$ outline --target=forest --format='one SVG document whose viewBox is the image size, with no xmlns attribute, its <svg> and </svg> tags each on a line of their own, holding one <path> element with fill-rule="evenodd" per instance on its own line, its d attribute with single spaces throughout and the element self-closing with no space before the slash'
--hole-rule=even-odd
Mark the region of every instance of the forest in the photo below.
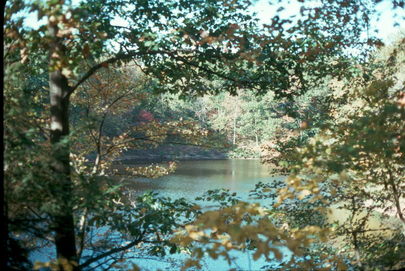
<svg viewBox="0 0 405 271">
<path fill-rule="evenodd" d="M 271 7 L 265 20 L 252 10 L 258 1 L 242 0 L 9 0 L 2 3 L 3 24 L 3 166 L 1 230 L 1 270 L 83 271 L 98 270 L 337 270 L 405 270 L 405 31 L 405 2 L 401 0 L 280 0 L 264 1 Z M 378 6 L 385 3 L 393 17 L 395 35 L 388 41 L 382 39 L 375 24 L 383 24 Z"/>
</svg>

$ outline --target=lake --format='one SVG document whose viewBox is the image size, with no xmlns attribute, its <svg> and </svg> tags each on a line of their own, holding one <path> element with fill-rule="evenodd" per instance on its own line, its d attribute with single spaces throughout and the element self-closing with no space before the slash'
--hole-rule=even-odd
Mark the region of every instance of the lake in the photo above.
<svg viewBox="0 0 405 271">
<path fill-rule="evenodd" d="M 278 179 L 283 177 L 271 177 L 269 167 L 265 165 L 261 164 L 260 160 L 248 160 L 237 159 L 233 160 L 203 160 L 183 161 L 179 162 L 178 167 L 175 172 L 169 175 L 154 179 L 140 178 L 127 180 L 136 194 L 141 194 L 148 191 L 158 192 L 162 196 L 166 196 L 174 198 L 183 197 L 193 201 L 197 196 L 201 196 L 205 191 L 210 190 L 224 188 L 237 193 L 243 200 L 247 200 L 249 191 L 255 188 L 255 184 L 259 182 L 270 182 L 276 178 Z M 218 271 L 227 270 L 233 267 L 239 270 L 257 270 L 261 267 L 266 264 L 265 258 L 261 258 L 257 261 L 253 261 L 250 252 L 237 252 L 230 254 L 236 258 L 230 267 L 226 261 L 221 259 L 213 260 L 209 258 L 204 260 L 204 270 L 209 270 Z M 170 257 L 161 258 L 151 257 L 147 259 L 138 259 L 134 261 L 143 270 L 179 270 L 178 266 L 188 258 L 188 255 L 175 254 Z M 47 262 L 54 256 L 54 247 L 48 247 L 35 252 L 30 255 L 31 261 L 38 261 Z M 285 253 L 289 254 L 287 250 Z"/>
<path fill-rule="evenodd" d="M 239 194 L 243 197 L 247 196 L 248 192 L 254 188 L 256 183 L 261 182 L 270 182 L 276 178 L 279 179 L 285 177 L 271 177 L 270 173 L 270 167 L 266 165 L 261 164 L 260 160 L 249 160 L 236 159 L 232 160 L 211 160 L 189 161 L 180 161 L 177 170 L 172 174 L 155 179 L 135 179 L 133 187 L 140 193 L 148 191 L 153 191 L 158 192 L 165 196 L 169 196 L 175 198 L 180 197 L 184 197 L 188 199 L 193 199 L 203 193 L 204 191 L 223 188 L 228 189 Z"/>
<path fill-rule="evenodd" d="M 136 194 L 141 194 L 148 191 L 158 192 L 160 195 L 175 198 L 183 197 L 192 200 L 201 195 L 208 190 L 224 188 L 236 193 L 244 200 L 248 200 L 249 191 L 255 188 L 255 184 L 259 182 L 270 182 L 277 180 L 284 179 L 286 176 L 271 177 L 269 166 L 261 164 L 259 160 L 235 160 L 214 160 L 184 161 L 180 162 L 175 173 L 155 179 L 138 178 L 127 180 Z M 210 270 L 217 271 L 228 270 L 233 267 L 239 270 L 259 270 L 262 266 L 268 264 L 263 257 L 257 261 L 253 261 L 251 254 L 253 252 L 235 252 L 231 254 L 235 259 L 230 267 L 226 261 L 221 259 L 213 260 L 209 258 L 204 259 L 203 270 Z M 169 257 L 162 258 L 152 257 L 147 259 L 139 258 L 134 262 L 144 270 L 179 270 L 178 266 L 186 260 L 189 255 L 183 254 L 176 254 Z M 48 261 L 50 257 L 54 254 L 54 248 L 48 248 L 36 253 L 31 254 L 31 260 Z M 349 215 L 342 210 L 332 208 L 333 213 L 329 214 L 328 217 L 330 222 L 338 220 L 342 222 Z M 370 224 L 373 227 L 381 227 L 381 220 L 373 218 Z M 291 252 L 286 249 L 282 249 L 285 259 L 290 258 Z M 270 203 L 263 199 L 260 203 L 267 205 Z"/>
<path fill-rule="evenodd" d="M 250 160 L 234 159 L 232 160 L 211 160 L 189 161 L 181 161 L 178 166 L 177 170 L 172 174 L 155 179 L 138 178 L 133 180 L 133 189 L 135 189 L 137 194 L 149 191 L 159 192 L 163 196 L 168 196 L 174 198 L 183 197 L 192 200 L 201 195 L 208 190 L 219 189 L 224 188 L 237 193 L 242 200 L 248 200 L 249 191 L 255 188 L 255 184 L 259 182 L 271 182 L 272 180 L 285 178 L 284 176 L 276 177 L 271 176 L 269 166 L 261 164 L 260 160 Z M 215 271 L 228 270 L 233 267 L 239 270 L 258 270 L 267 263 L 263 257 L 254 262 L 249 252 L 235 252 L 230 255 L 235 256 L 235 260 L 230 267 L 227 262 L 221 259 L 213 260 L 209 258 L 204 260 L 204 270 L 211 270 Z M 186 259 L 188 255 L 175 255 L 170 258 L 159 260 L 146 259 L 135 261 L 144 270 L 175 270 L 170 262 L 175 262 L 180 263 Z M 289 251 L 283 249 L 285 255 L 290 255 Z"/>
</svg>

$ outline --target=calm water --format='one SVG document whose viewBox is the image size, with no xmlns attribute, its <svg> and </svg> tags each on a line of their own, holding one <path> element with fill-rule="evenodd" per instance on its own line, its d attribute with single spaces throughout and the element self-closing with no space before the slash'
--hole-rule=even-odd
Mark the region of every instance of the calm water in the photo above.
<svg viewBox="0 0 405 271">
<path fill-rule="evenodd" d="M 170 175 L 155 179 L 136 179 L 130 180 L 136 193 L 140 194 L 147 191 L 159 192 L 163 196 L 168 196 L 173 198 L 184 197 L 191 200 L 208 190 L 224 188 L 236 193 L 244 200 L 248 200 L 248 195 L 250 190 L 254 189 L 256 183 L 260 182 L 271 182 L 276 179 L 282 179 L 286 177 L 272 177 L 269 173 L 270 169 L 267 165 L 262 165 L 259 160 L 203 160 L 201 161 L 184 161 L 180 163 L 175 173 Z M 232 268 L 236 268 L 236 270 L 261 270 L 262 266 L 268 264 L 263 257 L 254 262 L 249 252 L 236 252 L 231 254 L 235 259 L 230 267 L 226 261 L 221 259 L 215 260 L 207 258 L 203 262 L 204 270 L 222 271 Z M 160 258 L 138 259 L 134 262 L 144 270 L 179 270 L 178 265 L 187 259 L 188 255 L 182 254 L 175 254 L 170 257 Z M 30 258 L 34 261 L 49 261 L 49 257 L 54 257 L 54 248 L 32 254 Z M 329 215 L 329 219 L 332 221 L 344 219 L 347 215 L 336 209 L 333 214 Z M 291 254 L 287 249 L 282 249 L 285 259 L 289 258 Z M 372 226 L 377 223 L 380 226 L 381 221 L 377 220 L 371 222 Z M 270 202 L 259 202 L 266 205 Z"/>
<path fill-rule="evenodd" d="M 192 200 L 201 195 L 208 190 L 224 188 L 236 193 L 244 200 L 248 200 L 248 195 L 250 190 L 254 189 L 256 183 L 260 181 L 265 182 L 270 182 L 276 178 L 269 175 L 270 168 L 265 165 L 262 165 L 259 160 L 203 160 L 201 161 L 183 161 L 179 163 L 176 172 L 170 175 L 155 179 L 136 179 L 130 180 L 136 193 L 139 194 L 149 191 L 159 192 L 160 195 L 174 198 L 183 197 Z M 230 267 L 224 259 L 213 260 L 208 258 L 203 261 L 203 270 L 221 271 L 235 268 L 238 270 L 258 270 L 267 263 L 263 257 L 254 262 L 250 254 L 253 252 L 236 252 L 229 254 L 236 258 Z M 189 256 L 185 254 L 175 254 L 170 257 L 160 258 L 138 259 L 134 262 L 143 270 L 179 270 L 179 264 L 183 263 Z M 32 254 L 30 258 L 34 261 L 49 261 L 54 255 L 54 248 L 47 248 Z M 289 251 L 285 250 L 285 256 L 289 255 Z"/>
<path fill-rule="evenodd" d="M 184 161 L 180 163 L 175 173 L 170 175 L 155 179 L 137 179 L 133 180 L 133 186 L 137 193 L 142 193 L 148 191 L 158 192 L 162 195 L 174 198 L 179 197 L 184 197 L 191 200 L 208 190 L 224 188 L 236 193 L 244 200 L 248 200 L 248 195 L 250 190 L 254 189 L 256 183 L 261 182 L 270 182 L 276 178 L 285 178 L 283 177 L 271 177 L 269 173 L 270 169 L 268 166 L 261 164 L 259 160 L 204 160 L 200 161 Z M 217 271 L 228 270 L 233 267 L 239 270 L 258 270 L 267 263 L 263 257 L 254 262 L 249 252 L 235 252 L 230 254 L 236 258 L 230 267 L 226 261 L 221 259 L 215 260 L 208 258 L 204 260 L 203 270 L 210 270 Z M 173 261 L 178 262 L 184 262 L 188 255 L 176 255 L 170 258 L 160 260 L 145 260 L 137 261 L 137 264 L 144 270 L 178 270 L 167 263 Z M 283 249 L 286 256 L 289 255 L 289 251 Z"/>
<path fill-rule="evenodd" d="M 270 168 L 268 166 L 261 164 L 259 160 L 203 160 L 201 161 L 184 161 L 180 163 L 175 173 L 155 179 L 138 179 L 134 180 L 134 188 L 137 192 L 154 191 L 166 196 L 175 197 L 184 197 L 189 199 L 193 199 L 197 196 L 201 195 L 204 191 L 222 188 L 228 189 L 245 197 L 250 190 L 254 189 L 256 183 L 260 181 L 265 182 L 270 182 L 276 178 L 269 175 Z"/>
</svg>

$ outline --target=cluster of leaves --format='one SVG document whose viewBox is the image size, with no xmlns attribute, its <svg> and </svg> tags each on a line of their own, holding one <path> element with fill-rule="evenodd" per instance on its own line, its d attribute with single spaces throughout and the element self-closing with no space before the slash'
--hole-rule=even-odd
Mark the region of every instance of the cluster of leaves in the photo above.
<svg viewBox="0 0 405 271">
<path fill-rule="evenodd" d="M 404 94 L 404 41 L 403 37 L 395 45 L 380 52 L 371 60 L 369 65 L 359 67 L 359 75 L 346 84 L 340 84 L 344 89 L 339 89 L 334 93 L 336 101 L 331 112 L 333 124 L 326 127 L 303 148 L 298 150 L 295 157 L 297 162 L 292 168 L 293 173 L 287 180 L 290 188 L 282 191 L 281 199 L 305 196 L 310 197 L 312 201 L 333 204 L 333 208 L 345 210 L 346 218 L 335 223 L 336 233 L 330 240 L 344 238 L 343 244 L 339 245 L 339 253 L 353 259 L 353 263 L 360 268 L 382 267 L 401 267 L 404 263 L 403 255 L 397 253 L 403 249 L 403 229 L 405 221 L 403 213 L 405 180 L 403 174 L 405 168 L 404 161 L 404 123 L 405 115 L 403 98 Z M 382 241 L 381 250 L 375 248 Z M 394 216 L 398 221 L 391 221 Z M 387 244 L 391 244 L 389 250 Z"/>
<path fill-rule="evenodd" d="M 367 28 L 369 21 L 368 17 L 372 14 L 373 2 L 355 1 L 348 3 L 344 1 L 320 1 L 319 5 L 303 5 L 299 20 L 281 19 L 277 15 L 263 28 L 258 26 L 257 19 L 247 11 L 251 1 L 166 1 L 156 0 L 128 5 L 127 1 L 105 0 L 101 1 L 89 0 L 74 6 L 65 1 L 33 2 L 16 1 L 6 6 L 7 22 L 6 35 L 13 49 L 22 49 L 24 61 L 30 60 L 29 52 L 50 47 L 52 43 L 46 34 L 47 26 L 42 24 L 37 30 L 24 27 L 24 17 L 11 16 L 26 11 L 37 11 L 39 19 L 48 17 L 51 28 L 58 27 L 56 35 L 65 45 L 52 53 L 52 68 L 60 69 L 66 77 L 74 79 L 84 70 L 82 64 L 90 58 L 98 60 L 101 56 L 112 55 L 110 59 L 104 59 L 100 65 L 107 66 L 115 62 L 126 62 L 135 58 L 144 72 L 152 77 L 155 83 L 154 88 L 161 92 L 181 92 L 184 97 L 193 94 L 218 93 L 225 89 L 236 95 L 239 88 L 252 89 L 263 94 L 267 92 L 270 86 L 277 96 L 290 97 L 308 90 L 321 78 L 329 74 L 345 74 L 347 65 L 344 59 L 347 47 L 360 47 L 365 44 L 376 43 L 370 36 L 368 40 L 359 40 L 361 31 Z M 125 18 L 126 24 L 113 25 L 114 18 Z M 216 82 L 223 79 L 221 85 Z"/>
<path fill-rule="evenodd" d="M 172 240 L 181 246 L 193 246 L 191 257 L 185 264 L 183 268 L 188 268 L 192 266 L 201 267 L 200 262 L 204 257 L 208 256 L 214 259 L 222 257 L 231 265 L 232 260 L 231 251 L 239 251 L 252 250 L 254 260 L 264 257 L 268 262 L 276 260 L 281 262 L 285 256 L 283 252 L 283 248 L 287 248 L 293 252 L 293 256 L 286 264 L 286 266 L 292 266 L 296 264 L 302 268 L 306 268 L 316 266 L 316 264 L 301 261 L 300 259 L 303 255 L 303 247 L 307 247 L 311 244 L 317 241 L 326 241 L 326 234 L 319 226 L 311 225 L 307 225 L 300 228 L 292 228 L 287 230 L 277 227 L 273 218 L 273 211 L 261 207 L 257 204 L 249 204 L 245 202 L 240 202 L 235 205 L 221 208 L 217 210 L 207 211 L 202 214 L 191 224 L 185 226 L 184 230 L 179 230 Z M 271 257 L 274 255 L 275 259 Z"/>
<path fill-rule="evenodd" d="M 200 127 L 196 121 L 184 120 L 179 117 L 175 119 L 160 119 L 152 113 L 143 109 L 143 105 L 148 102 L 148 82 L 142 74 L 127 67 L 114 69 L 111 67 L 106 70 L 101 70 L 94 75 L 80 87 L 80 92 L 72 96 L 74 130 L 70 139 L 76 143 L 72 146 L 71 153 L 72 161 L 77 174 L 108 175 L 121 175 L 125 174 L 139 177 L 143 176 L 156 178 L 174 171 L 176 167 L 175 163 L 171 162 L 165 167 L 161 165 L 154 165 L 138 167 L 132 167 L 118 166 L 117 159 L 121 158 L 127 150 L 146 149 L 152 149 L 164 143 L 178 142 L 182 144 L 204 145 L 209 131 Z"/>
<path fill-rule="evenodd" d="M 217 189 L 213 190 L 209 190 L 205 192 L 202 196 L 196 198 L 195 200 L 197 201 L 208 202 L 212 202 L 220 205 L 217 207 L 228 207 L 236 204 L 241 201 L 240 200 L 235 192 L 233 193 L 229 193 L 231 192 L 227 189 Z"/>
<path fill-rule="evenodd" d="M 18 79 L 19 71 L 32 72 L 37 72 L 21 64 L 14 67 L 15 69 L 6 70 L 5 76 L 4 95 L 4 178 L 8 181 L 4 182 L 5 204 L 4 208 L 9 214 L 6 221 L 9 231 L 15 234 L 8 239 L 8 253 L 12 268 L 32 268 L 27 259 L 29 251 L 47 243 L 46 237 L 50 234 L 47 228 L 42 226 L 46 218 L 38 216 L 37 212 L 49 211 L 55 207 L 50 189 L 50 181 L 48 175 L 50 169 L 49 162 L 46 155 L 50 148 L 44 125 L 45 119 L 43 108 L 39 102 L 45 100 L 43 89 L 44 83 L 41 79 L 41 74 L 36 73 L 36 80 L 25 82 Z M 33 242 L 22 244 L 21 240 L 33 232 L 43 238 L 45 242 L 40 244 Z M 33 92 L 37 87 L 41 91 Z M 40 185 L 38 179 L 42 180 Z"/>
<path fill-rule="evenodd" d="M 165 94 L 161 99 L 155 99 L 156 104 L 150 109 L 163 118 L 179 116 L 198 121 L 202 127 L 205 127 L 216 134 L 222 135 L 226 138 L 214 138 L 211 133 L 209 138 L 213 138 L 214 142 L 210 141 L 209 144 L 216 148 L 228 147 L 228 158 L 242 158 L 262 157 L 265 163 L 282 164 L 287 155 L 280 157 L 281 153 L 286 154 L 293 148 L 304 143 L 307 139 L 315 134 L 320 123 L 326 121 L 324 113 L 327 109 L 328 102 L 327 87 L 328 79 L 322 86 L 290 101 L 286 99 L 275 99 L 273 92 L 257 96 L 253 91 L 240 91 L 236 97 L 226 93 L 215 95 L 205 95 L 201 97 L 193 97 L 181 100 L 178 95 Z M 310 125 L 311 129 L 300 129 L 304 122 Z M 214 141 L 228 143 L 220 146 Z"/>
<path fill-rule="evenodd" d="M 308 140 L 319 132 L 320 129 L 330 121 L 330 117 L 328 113 L 331 101 L 331 90 L 329 86 L 330 82 L 333 81 L 332 77 L 326 77 L 319 85 L 306 93 L 291 100 L 282 100 L 277 103 L 274 110 L 276 115 L 279 119 L 280 124 L 273 129 L 273 135 L 261 144 L 261 157 L 263 162 L 272 165 L 275 173 L 283 173 L 288 174 L 290 165 L 295 161 L 294 152 L 297 147 L 305 145 Z"/>
</svg>

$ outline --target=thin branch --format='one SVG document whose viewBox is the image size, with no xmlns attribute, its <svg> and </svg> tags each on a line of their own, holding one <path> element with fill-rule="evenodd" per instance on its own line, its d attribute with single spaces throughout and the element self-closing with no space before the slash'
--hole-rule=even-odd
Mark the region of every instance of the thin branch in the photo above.
<svg viewBox="0 0 405 271">
<path fill-rule="evenodd" d="M 34 210 L 34 209 L 27 205 L 26 208 L 30 210 L 38 219 L 43 220 L 44 220 L 44 218 Z"/>
<path fill-rule="evenodd" d="M 80 270 L 81 269 L 97 261 L 114 254 L 117 253 L 127 250 L 141 242 L 143 235 L 143 233 L 139 238 L 132 242 L 124 246 L 112 249 L 97 256 L 88 260 L 79 266 Z"/>
<path fill-rule="evenodd" d="M 147 141 L 162 144 L 166 143 L 167 144 L 179 145 L 190 146 L 204 147 L 209 148 L 213 148 L 213 146 L 211 145 L 199 144 L 183 142 L 167 141 L 161 142 L 163 141 L 154 140 L 150 138 L 156 137 L 167 136 L 165 137 L 172 136 L 179 136 L 179 134 L 174 134 L 168 133 L 170 134 L 161 134 L 155 135 L 148 137 L 134 137 L 129 140 L 127 140 L 118 144 L 112 145 L 108 147 L 106 151 L 102 154 L 102 158 L 103 157 L 107 155 L 116 148 L 120 147 L 119 146 L 139 140 L 140 141 Z"/>
<path fill-rule="evenodd" d="M 110 270 L 110 268 L 111 268 L 119 261 L 123 259 L 123 257 L 118 258 L 120 259 L 115 259 L 111 260 L 111 263 L 105 268 L 102 269 L 105 271 Z"/>
<path fill-rule="evenodd" d="M 88 210 L 89 209 L 85 208 L 85 211 L 81 218 L 81 228 L 80 226 L 78 237 L 80 238 L 79 245 L 78 257 L 80 258 L 84 250 L 84 246 L 86 235 L 86 230 L 87 224 L 86 222 L 88 214 Z"/>
<path fill-rule="evenodd" d="M 137 52 L 133 52 L 119 53 L 115 56 L 91 67 L 83 76 L 82 78 L 78 80 L 74 86 L 70 87 L 69 92 L 65 95 L 68 97 L 84 82 L 100 69 L 109 65 L 117 62 L 121 60 L 126 60 L 131 59 L 138 56 L 145 55 L 156 55 L 160 54 L 162 55 L 166 55 L 176 60 L 182 61 L 186 65 L 199 69 L 207 73 L 215 75 L 223 79 L 244 85 L 248 85 L 254 82 L 247 80 L 239 80 L 235 78 L 230 77 L 220 72 L 216 71 L 204 66 L 198 64 L 178 55 L 178 51 L 173 52 L 161 50 L 150 50 L 152 51 Z"/>
<path fill-rule="evenodd" d="M 99 125 L 98 138 L 96 144 L 97 152 L 97 156 L 95 164 L 95 173 L 98 172 L 99 167 L 102 155 L 101 154 L 101 148 L 102 134 L 105 121 L 109 112 L 113 105 L 117 103 L 131 92 L 131 90 L 128 90 L 123 94 L 118 97 L 112 102 L 109 104 L 104 113 L 102 117 L 102 119 Z"/>
<path fill-rule="evenodd" d="M 65 95 L 68 97 L 84 82 L 100 69 L 109 65 L 110 64 L 116 63 L 117 61 L 130 59 L 134 57 L 142 55 L 163 54 L 167 54 L 167 52 L 159 50 L 154 51 L 138 52 L 118 53 L 116 56 L 99 63 L 90 68 L 76 84 L 70 88 L 69 92 Z"/>
<path fill-rule="evenodd" d="M 104 261 L 100 262 L 95 266 L 90 269 L 91 270 L 100 270 L 99 268 L 111 261 L 114 263 L 115 261 L 116 263 L 115 259 L 105 259 Z M 105 268 L 104 270 L 106 270 Z"/>
</svg>

